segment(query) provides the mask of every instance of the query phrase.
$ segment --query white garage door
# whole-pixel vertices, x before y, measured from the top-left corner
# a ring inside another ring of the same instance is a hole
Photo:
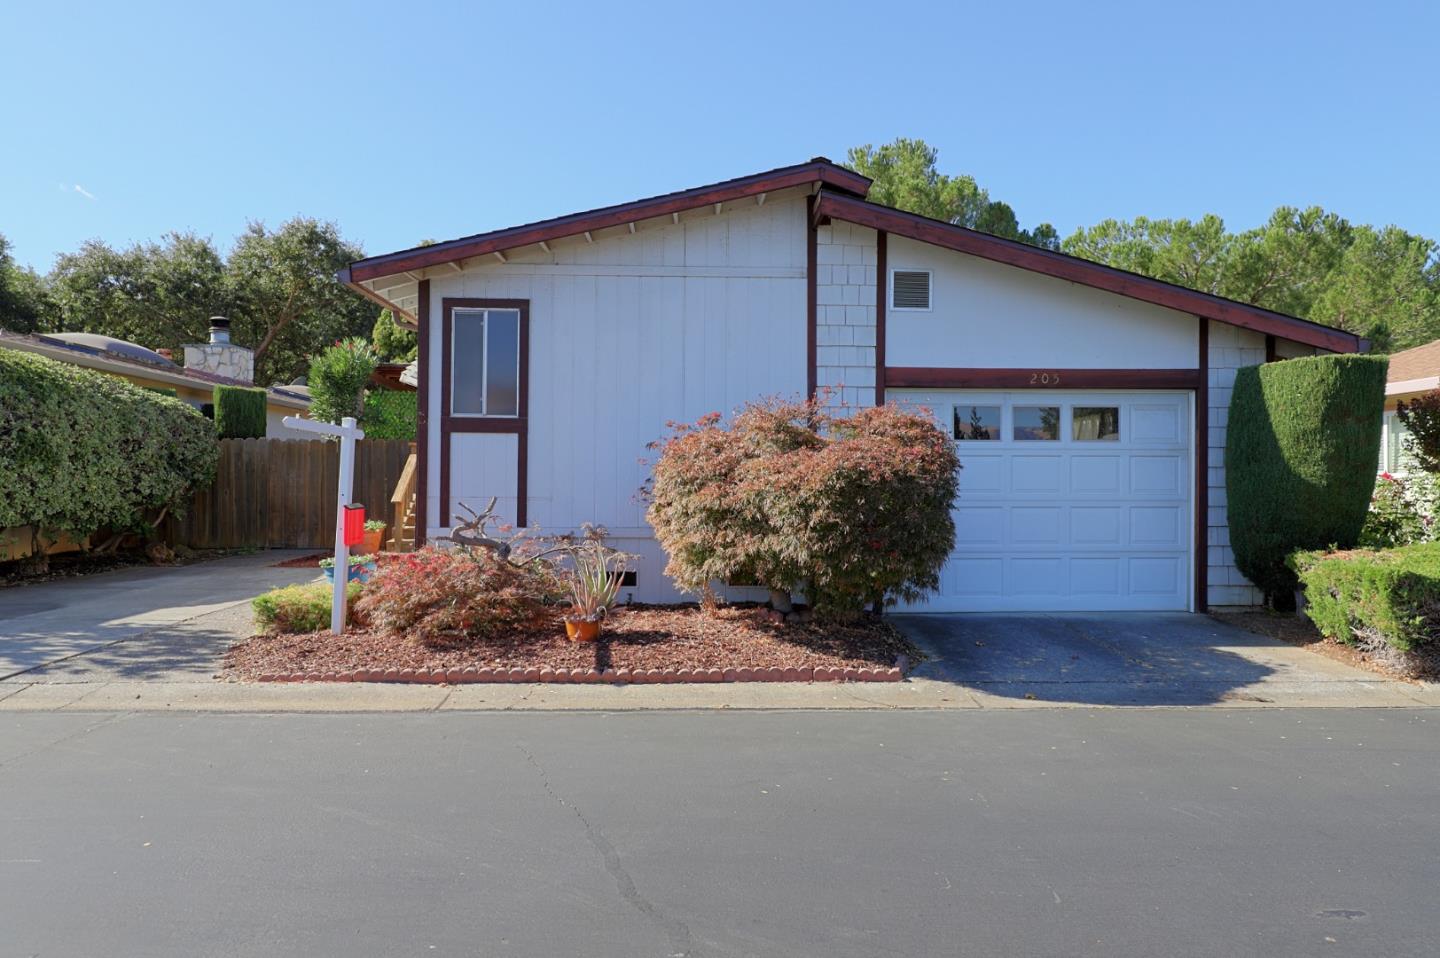
[[[943,570],[940,593],[908,611],[1041,611],[1184,610],[1190,608],[1193,467],[1190,393],[915,390],[895,390],[886,398],[927,406],[954,437],[962,466],[959,496],[955,508],[956,548]]]

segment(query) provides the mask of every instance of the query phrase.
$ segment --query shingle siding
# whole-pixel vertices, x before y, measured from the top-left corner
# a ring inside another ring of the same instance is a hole
[[[1208,502],[1206,561],[1208,578],[1207,599],[1211,608],[1250,607],[1263,605],[1263,594],[1243,576],[1235,565],[1234,554],[1230,547],[1224,459],[1229,410],[1236,370],[1244,366],[1261,364],[1266,360],[1265,336],[1260,333],[1210,320],[1209,331],[1208,418]]]
[[[832,408],[875,405],[877,248],[875,230],[836,221],[817,230],[816,300],[817,304],[816,357],[817,387],[829,390]]]

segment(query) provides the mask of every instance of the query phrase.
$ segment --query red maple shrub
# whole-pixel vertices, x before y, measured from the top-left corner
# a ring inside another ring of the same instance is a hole
[[[953,548],[955,528],[950,510],[957,493],[959,463],[951,440],[925,414],[894,405],[861,409],[847,417],[833,414],[816,403],[772,400],[745,406],[727,426],[716,413],[687,425],[672,425],[672,434],[655,445],[659,453],[647,491],[650,501],[648,517],[669,557],[666,572],[684,589],[701,592],[713,581],[752,581],[781,592],[803,591],[816,612],[840,617],[858,612],[868,603],[883,605],[915,600],[938,587],[939,570]]]
[[[459,635],[480,638],[498,637],[541,624],[553,615],[545,603],[560,591],[552,566],[542,561],[507,560],[486,549],[442,550],[428,547],[383,563],[370,579],[356,605],[356,611],[374,628],[391,634],[405,633],[424,641]]]

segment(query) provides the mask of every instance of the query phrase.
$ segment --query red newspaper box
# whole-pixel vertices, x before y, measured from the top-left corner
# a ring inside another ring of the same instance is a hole
[[[364,538],[365,512],[364,506],[356,504],[344,506],[344,515],[343,540],[346,546],[354,546],[362,543]]]

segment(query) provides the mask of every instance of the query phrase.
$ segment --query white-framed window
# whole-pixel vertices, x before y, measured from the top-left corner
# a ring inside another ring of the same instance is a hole
[[[894,311],[930,311],[932,303],[932,270],[895,268],[889,271],[890,309]]]
[[[520,310],[511,308],[486,308],[456,307],[451,315],[451,381],[450,414],[457,417],[518,417],[520,390]]]
[[[1395,411],[1387,411],[1384,416],[1384,424],[1382,440],[1382,455],[1381,470],[1393,474],[1403,474],[1408,471],[1407,457],[1404,446],[1409,434]]]

